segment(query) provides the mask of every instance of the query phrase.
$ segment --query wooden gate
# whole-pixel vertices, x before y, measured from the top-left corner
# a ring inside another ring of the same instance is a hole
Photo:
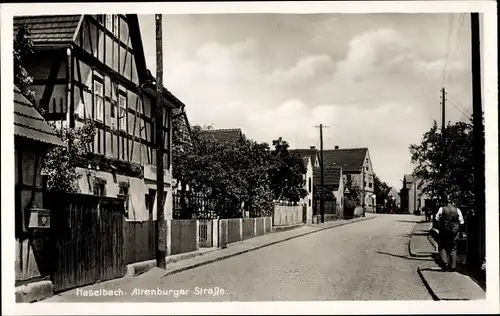
[[[123,247],[124,205],[124,200],[120,198],[113,198],[82,194],[58,193],[47,195],[46,204],[47,208],[51,210],[51,243],[53,256],[51,256],[52,269],[51,278],[54,285],[54,291],[57,292],[98,282],[121,277],[126,273]]]
[[[200,221],[199,219],[199,246],[201,247],[208,248],[213,247],[213,220],[205,220],[201,219]]]

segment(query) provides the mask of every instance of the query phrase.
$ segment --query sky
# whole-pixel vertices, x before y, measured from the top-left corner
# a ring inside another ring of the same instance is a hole
[[[368,147],[374,171],[380,179],[397,189],[401,188],[403,175],[411,173],[414,167],[410,160],[409,145],[420,143],[424,133],[429,130],[435,120],[441,123],[441,87],[447,90],[446,121],[467,120],[466,115],[472,114],[470,60],[470,19],[468,14],[414,14],[385,14],[233,14],[163,15],[164,86],[185,104],[188,117],[192,125],[211,125],[215,128],[240,128],[248,137],[257,141],[271,143],[280,136],[294,148],[307,148],[320,145],[318,124],[326,125],[324,132],[324,149]],[[155,43],[155,23],[153,14],[139,16],[148,69],[156,73]]]

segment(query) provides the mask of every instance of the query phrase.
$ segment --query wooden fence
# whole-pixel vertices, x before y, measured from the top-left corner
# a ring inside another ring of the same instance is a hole
[[[273,224],[273,217],[265,217],[265,232],[266,234],[272,232]]]
[[[297,225],[303,222],[303,213],[307,211],[305,206],[291,206],[275,205],[274,210],[274,226],[278,227],[281,226],[286,226]]]
[[[226,219],[228,228],[228,234],[227,239],[228,243],[232,243],[236,242],[241,241],[241,233],[240,219]]]
[[[121,277],[125,274],[125,258],[123,249],[124,199],[93,196],[95,195],[59,193],[57,194],[46,194],[45,206],[51,210],[51,238],[52,254],[51,259],[52,272],[51,279],[53,283],[55,292],[57,292],[98,282]]]
[[[125,260],[126,264],[144,261],[152,260],[156,258],[156,221],[146,221],[142,222],[128,221],[124,225],[124,244]]]
[[[265,234],[266,233],[265,228],[265,218],[263,217],[259,217],[261,218],[255,218],[255,232],[256,236],[261,236]]]
[[[172,255],[194,251],[199,250],[199,241],[198,232],[199,234],[198,221],[196,220],[171,220],[171,249],[170,254]]]
[[[253,218],[243,218],[242,221],[242,239],[244,240],[249,239],[255,237],[255,219]]]

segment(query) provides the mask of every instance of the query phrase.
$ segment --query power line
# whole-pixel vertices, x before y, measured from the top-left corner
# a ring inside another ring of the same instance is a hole
[[[469,120],[471,120],[471,115],[469,114],[467,114],[461,109],[453,102],[451,100],[447,100],[451,105],[452,103],[452,106],[456,108],[463,116]]]
[[[468,112],[469,111],[465,109],[468,108],[459,101],[451,95],[448,92],[449,98],[450,96],[452,100],[457,104],[462,107],[463,110]]]
[[[458,56],[460,39],[463,28],[463,26],[465,18],[465,13],[462,13],[461,16],[460,20],[460,24],[457,30],[455,41],[455,44],[453,52],[450,57],[452,61]],[[445,82],[449,82],[449,80],[453,72],[453,68],[448,75],[445,80]]]
[[[445,55],[445,65],[443,73],[443,86],[444,86],[446,75],[448,63],[449,55],[449,50],[451,35],[452,32],[451,32],[453,24],[454,18],[453,13],[450,13],[449,18],[449,23],[447,40],[446,44]]]

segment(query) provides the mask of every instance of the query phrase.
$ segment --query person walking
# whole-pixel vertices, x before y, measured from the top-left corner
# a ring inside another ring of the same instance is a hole
[[[438,224],[439,230],[439,247],[440,257],[447,271],[451,272],[456,271],[457,251],[460,232],[460,226],[464,224],[464,219],[461,211],[454,205],[450,203],[446,199],[444,204],[439,209],[435,216],[435,219]]]

